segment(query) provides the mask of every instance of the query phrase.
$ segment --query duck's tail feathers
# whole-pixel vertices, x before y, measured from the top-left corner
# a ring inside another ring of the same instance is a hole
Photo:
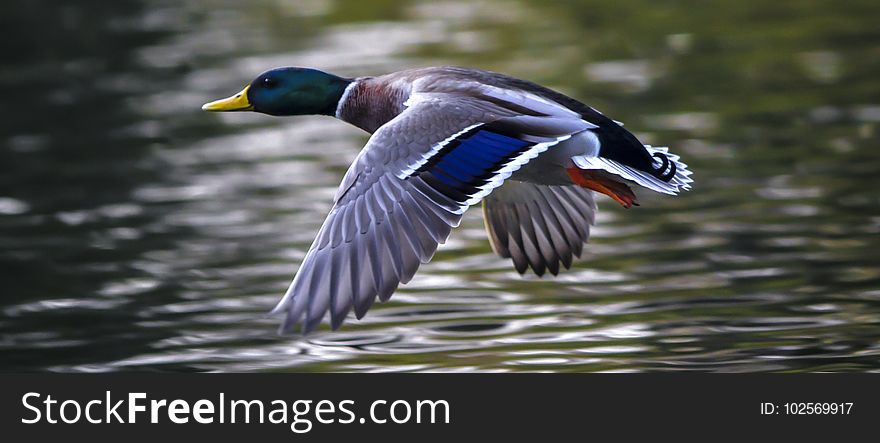
[[[660,169],[661,173],[654,174],[621,164],[617,161],[598,156],[576,156],[572,157],[573,164],[581,169],[590,170],[598,169],[603,170],[657,192],[674,195],[683,190],[690,190],[693,181],[691,177],[692,173],[678,155],[669,152],[668,147],[653,147],[649,145],[644,146],[654,159],[654,166]]]

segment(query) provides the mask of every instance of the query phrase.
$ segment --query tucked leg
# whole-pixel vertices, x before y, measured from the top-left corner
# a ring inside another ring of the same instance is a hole
[[[612,175],[599,170],[586,170],[578,168],[574,166],[569,166],[566,170],[573,183],[606,195],[612,198],[626,208],[630,208],[634,205],[638,206],[636,196],[630,188],[625,184],[612,178]]]

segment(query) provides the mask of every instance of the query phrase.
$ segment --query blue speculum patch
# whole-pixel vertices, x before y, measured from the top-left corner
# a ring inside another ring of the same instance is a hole
[[[472,194],[506,163],[535,143],[507,135],[496,133],[483,127],[479,127],[465,133],[445,146],[431,159],[414,173],[432,184],[441,183],[440,188],[448,187],[465,195]],[[437,189],[448,195],[445,189]]]

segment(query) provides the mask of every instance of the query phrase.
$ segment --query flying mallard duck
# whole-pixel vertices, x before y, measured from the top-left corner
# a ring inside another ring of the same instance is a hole
[[[627,208],[638,203],[628,184],[637,184],[654,191],[674,195],[691,187],[688,167],[665,148],[643,145],[632,133],[590,106],[542,86],[493,72],[453,67],[413,69],[375,77],[343,78],[314,69],[287,67],[265,71],[235,96],[205,104],[205,111],[251,111],[274,115],[331,115],[373,134],[345,174],[334,200],[334,204],[284,297],[272,312],[287,312],[281,330],[287,332],[302,320],[303,334],[315,329],[329,309],[332,329],[337,329],[353,306],[357,319],[363,317],[376,298],[386,302],[400,283],[408,283],[421,263],[427,263],[471,205],[483,202],[484,219],[492,247],[502,257],[511,258],[517,271],[524,274],[529,267],[538,275],[559,273],[560,264],[569,269],[574,257],[579,257],[595,217],[596,207],[591,190],[603,193]]]

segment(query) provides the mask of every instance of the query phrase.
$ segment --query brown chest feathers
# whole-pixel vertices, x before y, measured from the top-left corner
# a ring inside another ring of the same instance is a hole
[[[404,108],[403,104],[409,93],[409,88],[377,81],[373,78],[360,78],[342,98],[343,102],[338,111],[337,117],[370,133],[374,132],[380,127],[398,115]]]

